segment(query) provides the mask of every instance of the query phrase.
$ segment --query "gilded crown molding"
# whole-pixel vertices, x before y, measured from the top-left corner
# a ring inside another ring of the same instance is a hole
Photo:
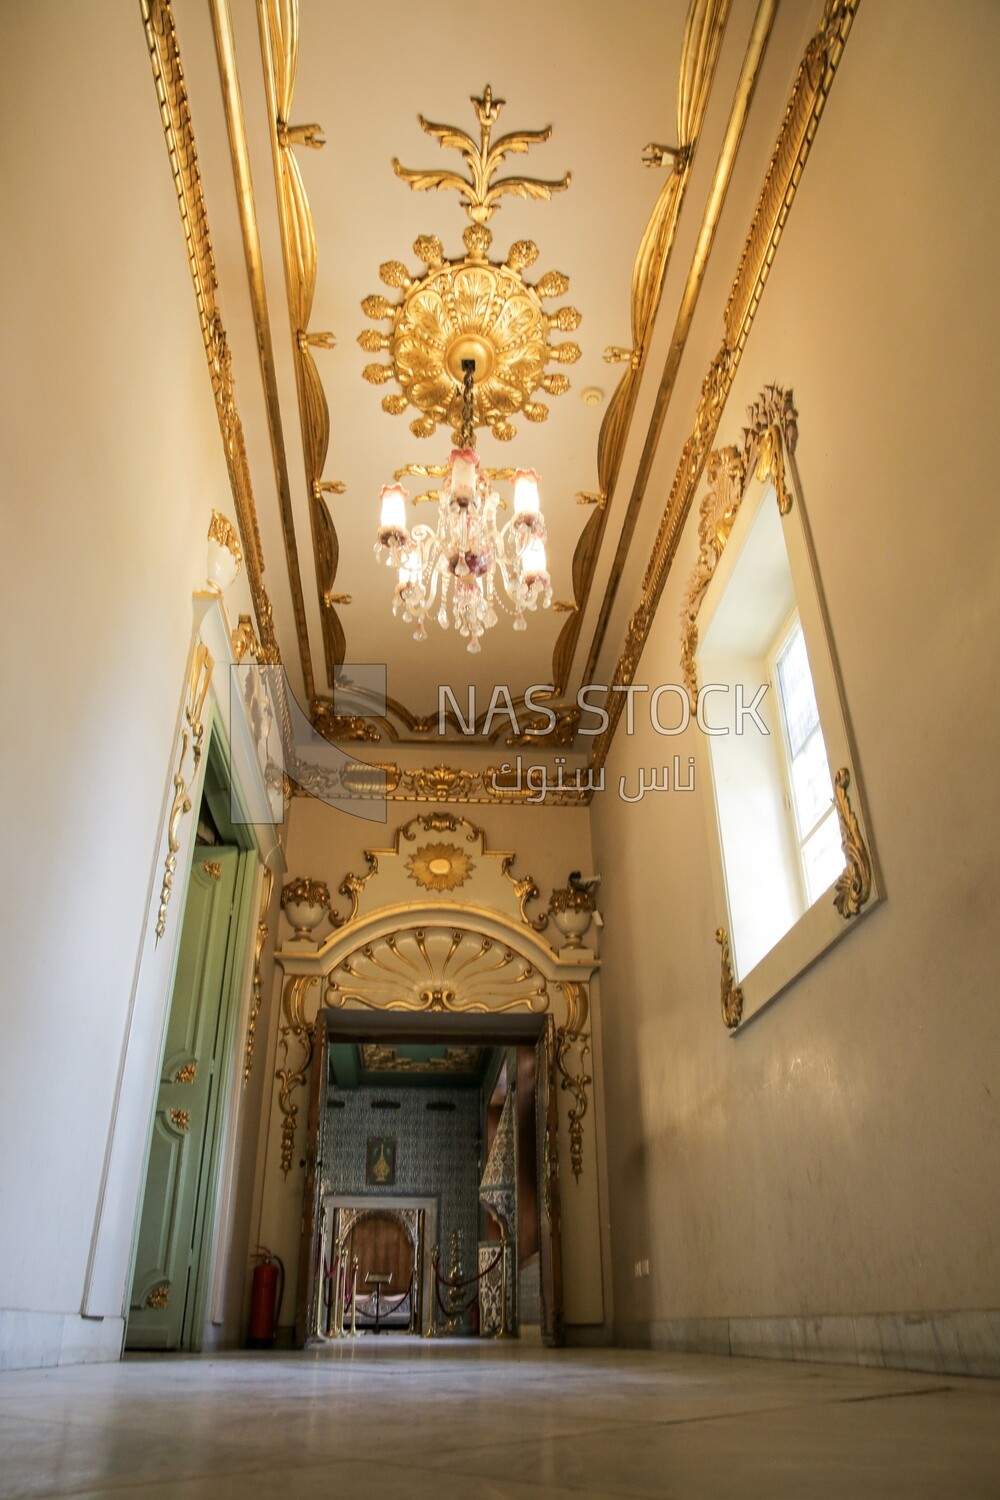
[[[261,243],[252,180],[242,96],[238,74],[229,0],[210,0],[212,23],[246,265],[264,395],[297,641],[306,694],[310,698],[314,692],[314,678],[293,512],[264,273]]]
[[[337,770],[299,760],[288,793],[293,796],[313,796],[331,801],[384,799],[389,802],[421,802],[489,805],[544,805],[560,807],[582,807],[590,804],[594,789],[590,777],[586,783],[542,786],[523,779],[508,764],[471,770],[445,764],[409,769],[392,762],[351,762]]]
[[[336,529],[324,495],[343,492],[343,485],[322,478],[330,442],[330,409],[312,349],[333,347],[333,335],[309,332],[317,270],[317,244],[311,210],[294,150],[297,145],[316,149],[324,144],[319,125],[293,126],[290,121],[298,60],[299,0],[258,0],[258,20],[290,326],[292,359],[295,373],[307,492],[327,678],[331,686],[346,653],[346,638],[337,610],[334,586],[339,566],[340,548]]]
[[[710,452],[756,311],[860,1],[856,0],[827,0],[819,29],[811,39],[799,67],[726,307],[727,321],[742,308],[740,325],[726,323],[726,335],[704,378],[693,429],[685,441],[644,576],[639,603],[630,620],[612,679],[612,688],[623,688],[632,683],[677,546]],[[603,767],[620,719],[626,694],[620,691],[611,693],[608,707],[610,722],[594,743],[594,766]]]
[[[280,664],[281,657],[274,629],[272,607],[264,579],[265,566],[242,423],[236,403],[231,353],[216,298],[217,274],[171,0],[139,0],[169,159],[175,186],[226,461],[264,660],[269,664]]]
[[[621,357],[625,368],[603,419],[598,440],[597,462],[599,502],[577,541],[572,568],[575,611],[570,614],[557,640],[553,655],[552,678],[560,692],[565,689],[582,626],[628,438],[680,216],[707,107],[730,6],[728,0],[691,0],[680,58],[677,123],[678,147],[670,151],[647,147],[647,165],[661,165],[669,154],[670,173],[660,192],[639,245],[633,269],[631,293],[631,346],[607,350],[615,362]]]

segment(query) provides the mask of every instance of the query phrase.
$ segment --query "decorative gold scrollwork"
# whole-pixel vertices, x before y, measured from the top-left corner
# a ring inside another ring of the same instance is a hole
[[[394,378],[401,390],[382,399],[383,410],[399,415],[411,405],[418,413],[410,428],[417,437],[429,437],[441,423],[460,428],[462,360],[474,360],[473,425],[488,426],[498,441],[514,437],[513,414],[537,423],[548,419],[548,405],[533,398],[538,387],[550,394],[564,393],[569,381],[544,369],[548,362],[573,363],[581,357],[578,344],[549,342],[552,331],[574,331],[582,318],[572,306],[544,311],[542,301],[564,295],[570,283],[564,274],[551,271],[531,285],[521,272],[538,258],[538,247],[528,239],[513,243],[503,263],[487,258],[493,235],[486,225],[504,193],[544,200],[569,185],[569,173],[561,181],[544,181],[517,175],[494,178],[506,156],[548,139],[552,128],[509,134],[491,143],[492,129],[504,104],[486,86],[482,98],[473,98],[480,129],[480,143],[456,126],[440,126],[419,117],[422,128],[443,146],[459,150],[469,169],[468,178],[454,171],[414,170],[393,161],[394,172],[413,189],[457,188],[472,224],[462,234],[466,255],[449,261],[437,235],[419,235],[412,249],[427,269],[413,278],[401,261],[384,261],[379,271],[383,283],[404,293],[398,303],[376,293],[364,299],[362,309],[374,322],[391,321],[391,331],[364,329],[357,341],[368,353],[388,352],[390,364],[371,363],[362,371],[365,379],[376,386]]]
[[[846,865],[835,885],[834,905],[843,919],[858,915],[871,896],[872,867],[869,853],[847,793],[851,778],[848,768],[842,767],[835,774],[834,795]]]
[[[278,1033],[284,1064],[275,1074],[279,1087],[279,1108],[283,1118],[280,1154],[281,1169],[286,1178],[292,1166],[298,1110],[294,1095],[305,1083],[312,1060],[314,1043],[313,1027],[306,1021],[304,1010],[305,996],[310,986],[316,982],[316,976],[294,976],[285,981],[283,999],[284,1022]],[[289,1056],[293,1042],[298,1048],[299,1055],[295,1066],[290,1065]]]
[[[189,668],[185,708],[185,721],[181,736],[181,749],[176,773],[173,780],[174,796],[167,824],[168,845],[155,928],[156,942],[164,935],[168,905],[171,897],[180,843],[180,826],[184,816],[191,810],[190,789],[195,780],[203,751],[204,726],[202,716],[214,664],[207,647],[200,643],[194,650]],[[185,776],[185,764],[189,748],[192,754],[192,767],[189,775]]]
[[[743,429],[740,444],[711,451],[706,462],[707,490],[700,507],[698,559],[688,585],[682,612],[681,668],[693,709],[697,707],[698,685],[695,657],[698,643],[698,611],[724,551],[752,477],[773,483],[780,514],[789,514],[793,500],[785,478],[784,449],[793,454],[797,440],[797,414],[791,393],[771,384],[748,409],[748,425]]]
[[[567,1021],[556,1032],[556,1066],[561,1078],[560,1088],[573,1094],[575,1104],[569,1109],[570,1163],[575,1178],[578,1182],[583,1169],[583,1120],[588,1108],[587,1088],[593,1080],[586,1067],[590,1049],[590,1034],[585,1029],[589,1014],[589,996],[587,986],[581,982],[564,982],[562,986],[567,1006]],[[576,1052],[575,1063],[572,1057],[575,1048]]]
[[[255,939],[251,1005],[248,1021],[245,1050],[243,1081],[244,1089],[249,1082],[253,1063],[256,1032],[262,1001],[262,980],[261,965],[268,932],[268,916],[275,873],[269,868],[265,867],[263,876],[260,909]]]
[[[729,938],[725,928],[720,926],[716,931],[715,940],[721,949],[721,994],[722,1016],[724,1023],[728,1029],[732,1030],[739,1026],[742,1016],[744,998],[742,988],[734,983],[734,973]]]

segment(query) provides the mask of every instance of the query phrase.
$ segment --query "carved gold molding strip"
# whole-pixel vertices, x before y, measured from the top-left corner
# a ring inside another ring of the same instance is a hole
[[[570,615],[557,640],[553,657],[553,681],[562,692],[565,688],[582,625],[635,408],[679,220],[716,69],[729,9],[729,0],[691,0],[680,61],[677,124],[678,147],[672,150],[647,148],[647,165],[662,165],[666,156],[670,158],[668,179],[661,190],[640,243],[633,270],[631,298],[632,346],[619,351],[627,360],[621,380],[610,401],[600,429],[597,458],[598,502],[576,545],[572,570],[575,612]]]
[[[313,219],[293,147],[321,148],[325,143],[319,125],[295,126],[290,123],[298,57],[299,0],[258,0],[257,8],[291,336],[326,669],[330,687],[346,653],[346,639],[332,595],[339,565],[339,540],[323,492],[342,492],[341,484],[324,482],[323,474],[330,441],[330,413],[323,386],[312,352],[313,347],[333,348],[333,335],[309,333],[317,270],[317,247]]]
[[[797,416],[791,392],[773,385],[767,387],[748,409],[748,425],[743,429],[740,444],[711,451],[706,464],[708,488],[701,504],[699,527],[699,552],[682,608],[681,667],[693,711],[697,708],[698,684],[695,658],[698,644],[698,615],[706,592],[723,553],[751,480],[770,481],[774,487],[780,514],[787,515],[793,505],[785,474],[784,453],[794,454],[798,435]]]
[[[738,1027],[742,1018],[744,998],[742,988],[735,984],[729,938],[725,928],[720,926],[715,932],[715,940],[721,949],[721,1005],[723,1022],[728,1029],[733,1030]]]
[[[451,767],[443,763],[436,766],[407,770],[392,762],[356,763],[337,771],[305,762],[297,762],[290,795],[366,800],[376,797],[394,802],[431,802],[479,805],[529,805],[533,802],[544,802],[547,806],[580,807],[590,805],[594,788],[591,783],[544,789],[543,797],[526,782],[517,785],[514,771],[491,765],[480,771]]]
[[[176,189],[224,451],[264,658],[270,664],[280,664],[280,654],[274,629],[272,607],[264,579],[264,560],[242,423],[235,400],[231,352],[216,300],[217,276],[184,77],[170,0],[139,0],[170,163]]]
[[[317,981],[315,976],[294,976],[285,981],[282,1001],[284,1021],[279,1030],[279,1045],[282,1049],[283,1065],[275,1074],[279,1087],[278,1103],[283,1119],[280,1153],[281,1170],[286,1178],[292,1166],[298,1109],[293,1095],[305,1084],[313,1054],[314,1038],[313,1029],[306,1021],[304,1011],[305,995],[311,985]],[[293,1044],[297,1047],[298,1055],[296,1065],[292,1065],[289,1060]]]
[[[758,0],[758,5],[742,69],[735,90],[728,124],[706,202],[702,223],[665,360],[651,416],[621,528],[582,680],[593,681],[599,659],[640,512],[651,476],[658,445],[703,284],[714,239],[722,213],[777,8],[779,0]]]
[[[587,986],[579,982],[569,982],[562,985],[567,1003],[567,1022],[557,1030],[556,1055],[556,1066],[561,1078],[561,1090],[571,1092],[576,1103],[569,1110],[570,1162],[577,1183],[583,1170],[583,1120],[588,1108],[587,1088],[594,1081],[585,1068],[590,1049],[590,1033],[584,1030],[589,1013],[589,995]],[[576,1048],[576,1061],[571,1057]]]
[[[261,1009],[263,992],[261,964],[268,933],[268,918],[275,873],[270,868],[264,867],[258,923],[255,934],[251,1005],[248,1020],[244,1059],[243,1088],[247,1088],[252,1070],[257,1026]]]
[[[851,779],[849,769],[843,766],[835,774],[834,795],[846,865],[835,886],[834,906],[844,919],[858,915],[871,896],[872,882],[872,868],[871,859],[857,819],[847,794]]]
[[[211,0],[211,15],[246,264],[266,410],[292,605],[306,696],[311,699],[315,690],[312,662],[293,513],[266,291],[259,228],[254,197],[242,96],[238,74],[229,0]]]
[[[191,809],[190,789],[195,781],[203,752],[204,727],[202,716],[214,665],[211,655],[204,644],[198,644],[193,651],[188,672],[180,753],[173,781],[174,795],[167,823],[168,844],[155,927],[155,935],[157,943],[165,932],[168,905],[171,897],[181,840],[180,826],[184,817]],[[185,766],[189,748],[192,756],[191,774],[186,774]]]
[[[681,533],[714,439],[782,230],[805,165],[860,0],[827,0],[820,28],[809,43],[795,81],[727,307],[730,316],[741,300],[733,295],[751,280],[755,291],[746,303],[739,327],[727,325],[726,336],[705,377],[693,429],[683,448],[643,581],[640,602],[631,619],[612,679],[612,687],[623,688],[632,682]],[[611,721],[594,743],[594,765],[603,767],[620,719],[625,698],[624,692],[612,692],[608,706]],[[767,239],[761,239],[761,224],[771,225]]]

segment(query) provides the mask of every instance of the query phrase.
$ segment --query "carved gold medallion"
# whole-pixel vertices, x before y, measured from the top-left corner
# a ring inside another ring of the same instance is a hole
[[[383,409],[398,416],[412,406],[420,413],[410,423],[417,437],[430,437],[439,425],[451,426],[457,439],[461,418],[463,361],[475,362],[474,426],[487,427],[503,442],[515,436],[511,417],[520,414],[533,423],[547,420],[548,406],[533,398],[539,389],[556,396],[570,388],[566,376],[545,371],[548,362],[574,363],[581,355],[575,342],[551,343],[550,334],[576,330],[582,315],[569,305],[547,312],[541,303],[565,295],[570,282],[564,274],[551,270],[532,285],[521,274],[538,258],[538,247],[530,240],[515,241],[502,263],[487,258],[493,237],[486,225],[504,194],[546,200],[569,185],[569,173],[557,181],[495,175],[508,153],[521,153],[548,139],[552,129],[511,133],[491,142],[492,130],[506,101],[494,98],[488,84],[481,98],[472,98],[480,128],[480,143],[458,128],[419,119],[425,132],[464,157],[470,176],[451,171],[413,170],[393,161],[394,172],[415,190],[455,188],[471,221],[463,236],[466,255],[449,261],[437,236],[419,235],[412,248],[426,269],[413,277],[400,261],[388,260],[379,267],[382,283],[403,293],[399,303],[373,293],[362,302],[362,309],[373,322],[390,321],[390,332],[364,329],[357,341],[368,353],[389,352],[390,364],[369,363],[363,377],[374,385],[394,379],[401,389],[382,398]]]
[[[458,888],[469,878],[475,867],[473,862],[465,851],[452,844],[436,843],[426,845],[415,852],[407,862],[407,873],[421,888],[438,891],[448,891]]]

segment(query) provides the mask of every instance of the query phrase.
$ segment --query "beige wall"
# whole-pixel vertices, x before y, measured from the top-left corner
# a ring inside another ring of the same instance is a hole
[[[0,177],[5,185],[0,234],[4,311],[0,413],[0,500],[3,516],[4,759],[6,792],[2,915],[5,953],[0,1015],[5,1063],[0,1108],[0,1361],[30,1364],[116,1351],[123,1292],[120,1278],[97,1299],[109,1323],[79,1320],[150,893],[161,872],[157,848],[193,624],[191,592],[204,579],[206,530],[212,506],[233,513],[178,215],[138,7],[108,3],[95,8],[26,0],[4,6],[0,106]],[[119,1130],[143,1146],[149,1124],[149,1108],[119,1117]],[[163,1016],[138,1007],[133,1032],[156,1045]],[[120,1204],[125,1260],[135,1203]],[[242,578],[233,593],[234,612],[247,607]],[[157,964],[170,966],[169,940],[160,945]],[[109,131],[108,89],[114,88],[114,129]]]
[[[733,1039],[720,1022],[717,911],[706,850],[705,788],[625,807],[610,790],[592,808],[595,861],[606,872],[603,989],[616,1317],[623,1337],[646,1337],[667,1320],[997,1307],[999,1019],[994,995],[997,940],[997,657],[1000,548],[992,457],[998,372],[996,133],[1000,12],[994,4],[883,3],[861,5],[717,440],[736,442],[746,406],[769,381],[793,388],[800,417],[798,463],[889,900]],[[679,620],[683,587],[697,554],[696,517],[690,518],[636,681],[679,681]],[[619,730],[608,765],[609,785],[690,745],[654,738],[643,715],[631,741]],[[650,1279],[634,1280],[633,1261],[648,1255]],[[665,495],[677,449],[659,471]]]

